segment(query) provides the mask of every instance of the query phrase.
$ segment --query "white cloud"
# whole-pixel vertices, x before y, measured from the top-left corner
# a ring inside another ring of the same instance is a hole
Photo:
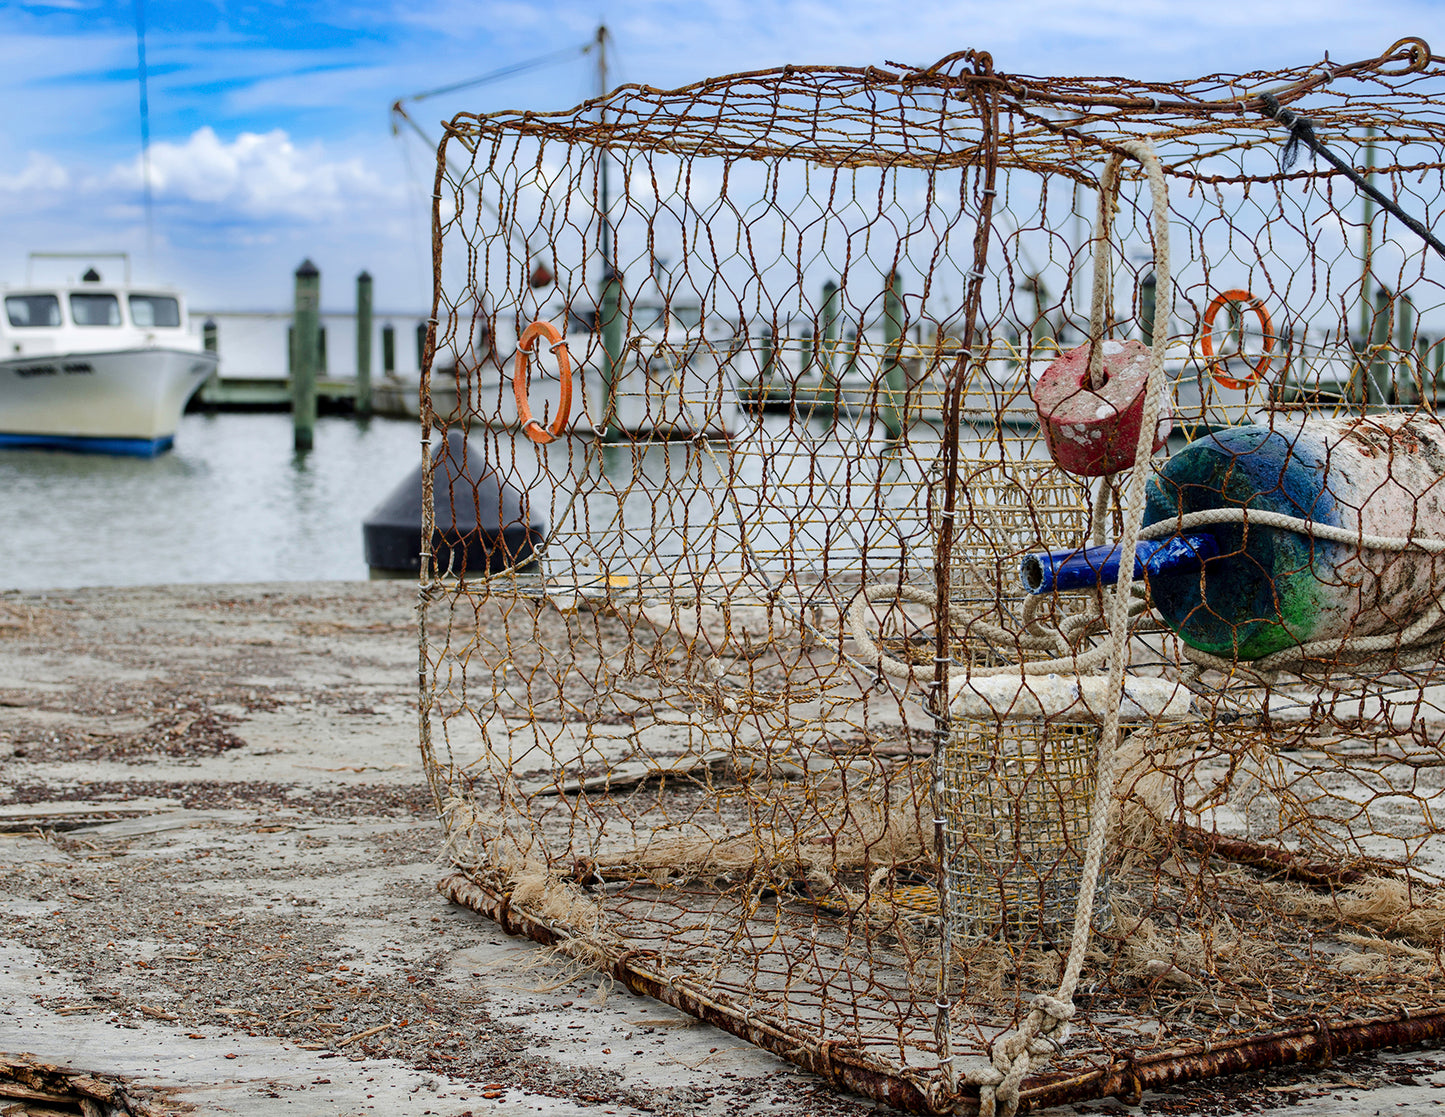
[[[315,223],[333,220],[364,208],[401,203],[403,192],[366,167],[360,157],[333,159],[321,143],[300,147],[280,128],[263,134],[243,132],[227,143],[209,125],[194,132],[184,143],[163,142],[152,145],[150,156],[152,189],[158,203],[192,203],[206,206],[216,222],[278,218]],[[104,176],[99,185],[139,192],[143,184],[140,156]]]
[[[29,195],[37,191],[55,192],[64,190],[70,183],[70,173],[51,156],[37,152],[30,152],[25,167],[16,173],[0,175],[0,192]]]

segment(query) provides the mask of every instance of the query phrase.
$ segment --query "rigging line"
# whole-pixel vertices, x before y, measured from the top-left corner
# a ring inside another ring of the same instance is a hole
[[[497,206],[483,196],[480,183],[474,179],[468,183],[467,169],[459,166],[448,156],[445,160],[446,168],[462,191],[471,188],[480,208],[484,209],[500,222],[504,219]],[[394,136],[401,137],[396,121],[399,117],[427,145],[434,150],[440,150],[440,146],[402,107],[401,100],[392,105],[392,130]],[[523,234],[514,226],[505,222],[508,237],[531,259],[532,251]]]
[[[134,7],[137,43],[140,110],[143,202],[146,227],[146,244],[148,265],[153,267],[154,224],[150,161],[149,115],[145,45],[145,23],[144,0],[134,0]]]
[[[1311,153],[1322,157],[1348,178],[1357,189],[1369,197],[1419,236],[1441,256],[1445,258],[1445,245],[1420,221],[1408,213],[1391,198],[1374,186],[1349,163],[1332,152],[1319,138],[1310,120],[1282,107],[1275,97],[1266,93],[1259,96],[1261,114],[1276,121],[1290,130],[1290,136],[1282,156],[1282,170],[1288,171],[1293,163],[1298,148],[1302,143]]]
[[[589,41],[583,44],[566,48],[489,72],[478,77],[436,88],[406,97],[400,100],[418,102],[431,97],[470,88],[526,72],[555,62],[590,53],[596,43]]]

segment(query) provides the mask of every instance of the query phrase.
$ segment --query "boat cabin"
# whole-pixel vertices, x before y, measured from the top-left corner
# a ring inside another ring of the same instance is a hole
[[[65,352],[101,352],[142,347],[200,348],[189,330],[184,300],[178,292],[160,287],[133,287],[127,284],[105,284],[94,269],[88,270],[80,282],[0,288],[0,338],[4,338],[0,359]]]

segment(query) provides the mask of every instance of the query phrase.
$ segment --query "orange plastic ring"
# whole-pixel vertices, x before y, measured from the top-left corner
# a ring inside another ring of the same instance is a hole
[[[532,441],[544,445],[553,441],[561,434],[570,412],[572,390],[570,358],[562,334],[548,321],[536,320],[526,327],[519,339],[514,366],[513,387],[522,431]],[[558,413],[549,427],[545,427],[534,418],[528,401],[527,386],[530,352],[533,342],[539,337],[546,337],[557,356],[561,386]]]
[[[1218,383],[1227,388],[1242,389],[1262,378],[1271,366],[1274,341],[1271,318],[1262,300],[1244,289],[1232,289],[1221,292],[1213,299],[1204,313],[1202,322],[1201,349],[1206,360],[1214,359],[1213,325],[1219,310],[1227,305],[1238,303],[1255,312],[1261,324],[1263,339],[1263,350],[1257,362],[1249,366],[1249,374],[1242,378],[1227,376],[1216,368],[1211,368],[1211,374]],[[1223,367],[1226,357],[1219,360],[1219,368]]]

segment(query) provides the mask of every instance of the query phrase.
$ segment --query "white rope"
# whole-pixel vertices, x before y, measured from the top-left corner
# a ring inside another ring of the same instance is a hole
[[[1445,554],[1445,539],[1404,536],[1378,536],[1347,528],[1324,524],[1282,513],[1243,508],[1215,508],[1187,514],[1154,523],[1140,531],[1139,539],[1148,540],[1180,534],[1202,527],[1225,523],[1242,523],[1253,526],[1279,528],[1298,532],[1315,539],[1352,544],[1360,549],[1397,552],[1415,549],[1429,554]]]
[[[1050,650],[1059,653],[1052,658],[990,667],[974,666],[954,686],[963,685],[968,679],[1009,675],[1039,675],[1088,672],[1102,665],[1109,651],[1105,645],[1072,654],[1077,638],[1105,616],[1101,611],[1068,618],[1052,630],[1031,619],[1037,597],[1025,601],[1025,626],[1022,634],[982,621],[957,605],[949,608],[950,621],[967,627],[971,634],[982,638],[991,647],[1009,651],[1021,648]],[[846,620],[862,661],[876,668],[882,675],[922,686],[933,685],[933,665],[916,666],[897,659],[873,639],[867,627],[868,605],[882,601],[901,601],[936,608],[936,596],[929,590],[909,585],[880,584],[869,587],[854,598],[847,611]]]
[[[1092,929],[1093,906],[1103,859],[1116,774],[1134,562],[1120,562],[1115,593],[1104,602],[1108,625],[1108,701],[1099,746],[1099,766],[1091,811],[1088,839],[1069,952],[1056,994],[1036,996],[1033,1008],[1018,1029],[998,1037],[990,1047],[992,1066],[987,1072],[969,1074],[966,1080],[980,1086],[980,1117],[993,1117],[998,1110],[1006,1117],[1017,1112],[1020,1085],[1033,1067],[1050,1058],[1066,1040],[1074,1009],[1072,998],[1080,977]],[[1133,556],[1139,540],[1158,417],[1167,382],[1164,371],[1165,333],[1155,322],[1145,400],[1134,461],[1121,500],[1125,515],[1120,546],[1122,555]],[[1156,254],[1157,306],[1167,309],[1172,301],[1169,251],[1167,187],[1157,157],[1148,141],[1127,141],[1119,145],[1143,164],[1152,191]],[[1109,159],[1101,180],[1100,229],[1106,236],[1121,155]],[[1095,295],[1090,326],[1091,340],[1103,337],[1103,281],[1096,270]]]

